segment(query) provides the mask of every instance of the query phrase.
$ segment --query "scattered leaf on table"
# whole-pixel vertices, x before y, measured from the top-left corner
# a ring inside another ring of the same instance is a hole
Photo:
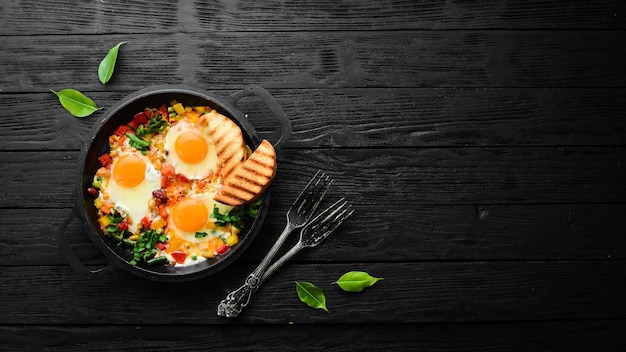
[[[98,69],[98,76],[100,81],[105,84],[109,81],[112,76],[115,66],[120,46],[127,43],[125,42],[121,42],[112,48],[111,48],[105,57],[101,62]]]
[[[345,291],[350,292],[359,292],[366,288],[371,286],[380,280],[384,279],[373,277],[366,272],[360,271],[350,271],[341,276],[335,283],[341,288]]]
[[[318,309],[322,309],[329,312],[326,306],[326,299],[321,289],[320,289],[313,284],[309,282],[300,282],[296,281],[296,291],[300,300],[306,304],[310,307]]]
[[[97,107],[95,103],[89,98],[84,95],[80,92],[76,90],[72,89],[65,89],[58,92],[50,89],[58,98],[63,107],[74,116],[79,117],[85,117],[90,115],[94,112],[98,110],[103,109]]]

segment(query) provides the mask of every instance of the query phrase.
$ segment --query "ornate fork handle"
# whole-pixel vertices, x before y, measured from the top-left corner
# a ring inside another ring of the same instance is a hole
[[[218,315],[226,317],[235,317],[239,315],[244,307],[247,306],[250,301],[252,294],[260,285],[260,280],[253,274],[248,276],[244,284],[236,290],[229,293],[224,300],[222,300],[218,306]]]
[[[282,245],[290,233],[293,231],[294,227],[288,224],[283,231],[276,242],[272,247],[266,256],[253,272],[246,278],[244,284],[236,290],[229,293],[224,300],[219,303],[217,313],[219,316],[230,317],[236,317],[249,303],[252,295],[258,288],[262,282],[261,279],[267,268],[271,260]]]

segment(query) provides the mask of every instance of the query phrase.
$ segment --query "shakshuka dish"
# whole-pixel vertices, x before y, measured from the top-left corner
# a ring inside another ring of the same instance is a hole
[[[261,200],[260,196],[272,181],[276,171],[276,155],[273,146],[265,139],[256,147],[246,145],[240,127],[230,119],[208,106],[186,106],[176,101],[170,101],[158,107],[148,107],[127,118],[130,123],[119,126],[109,138],[109,151],[98,158],[100,165],[87,192],[94,197],[94,204],[98,211],[98,222],[103,233],[123,245],[133,247],[133,257],[129,264],[135,265],[141,261],[151,265],[166,262],[173,266],[188,266],[224,254],[239,242],[238,235],[247,218],[255,216]]]

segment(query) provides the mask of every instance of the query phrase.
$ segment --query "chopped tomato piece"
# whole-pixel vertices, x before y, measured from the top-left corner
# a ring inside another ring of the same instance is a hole
[[[171,177],[175,175],[175,169],[173,165],[169,163],[165,162],[167,163],[163,163],[161,169],[161,175],[165,177]]]
[[[230,247],[228,245],[224,244],[222,245],[216,249],[217,254],[221,255],[225,253]]]
[[[145,108],[144,113],[147,119],[151,119],[153,115],[153,111],[150,109],[146,109]]]
[[[119,136],[123,136],[127,133],[134,133],[133,129],[130,126],[126,125],[120,125],[114,132],[115,135]]]
[[[177,177],[179,181],[187,183],[191,181],[185,176],[181,174],[177,174]]]
[[[136,120],[132,120],[134,121],[131,121],[128,125],[134,129],[137,129],[139,125],[139,124]]]
[[[103,214],[107,214],[107,215],[111,213],[111,207],[107,204],[103,204],[100,208],[100,212],[101,210]]]
[[[145,112],[143,111],[134,115],[134,117],[133,121],[137,123],[138,124],[143,124],[147,122],[148,121],[148,117],[147,117]]]
[[[168,213],[166,208],[165,205],[159,205],[158,209],[159,213],[159,214],[163,219],[167,219],[169,214]]]
[[[158,110],[161,114],[163,116],[167,117],[168,115],[167,105],[165,104],[164,104],[160,106]]]
[[[162,251],[166,249],[167,249],[167,244],[163,242],[157,242],[155,246],[156,246],[157,249]]]
[[[146,228],[149,228],[151,226],[152,222],[148,217],[144,216],[141,220],[141,224]]]
[[[126,220],[122,220],[118,225],[118,229],[121,230],[128,230],[129,226],[128,222]]]
[[[112,160],[109,154],[107,153],[103,154],[98,158],[98,159],[100,163],[103,167],[108,165]]]
[[[188,255],[184,253],[179,251],[175,251],[171,253],[171,255],[178,264],[182,264],[184,263],[187,256]]]

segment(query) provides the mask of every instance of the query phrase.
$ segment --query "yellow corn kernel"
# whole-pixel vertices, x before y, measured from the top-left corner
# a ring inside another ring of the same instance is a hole
[[[201,115],[195,111],[190,111],[186,114],[187,116],[193,124],[198,124],[199,116]]]
[[[103,216],[99,218],[98,221],[100,224],[102,229],[106,229],[111,223],[111,221],[109,217],[107,216]]]
[[[237,243],[238,243],[238,236],[235,234],[230,234],[230,235],[226,237],[226,243],[228,246],[232,246]]]
[[[152,230],[157,230],[157,229],[165,227],[166,223],[164,219],[160,218],[157,219],[153,221],[152,222],[151,226],[150,226]]]
[[[176,103],[172,105],[172,106],[177,114],[181,115],[185,113],[185,109],[181,103]]]

